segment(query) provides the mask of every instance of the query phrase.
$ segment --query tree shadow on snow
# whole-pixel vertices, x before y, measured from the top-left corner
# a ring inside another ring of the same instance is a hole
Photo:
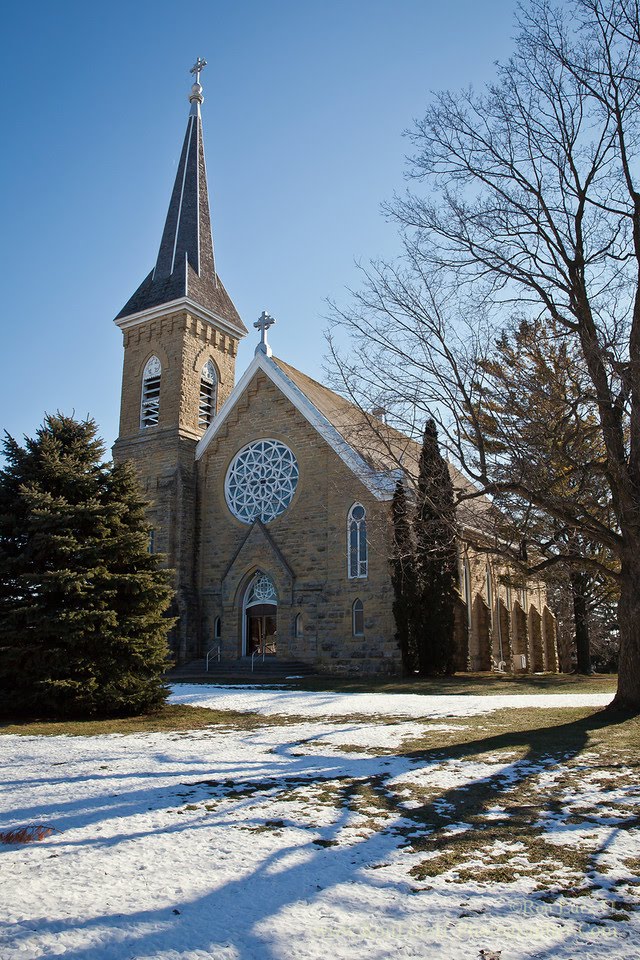
[[[273,745],[263,760],[220,763],[170,758],[176,770],[141,772],[135,779],[151,784],[111,796],[103,795],[54,805],[52,820],[59,829],[77,828],[134,815],[147,808],[161,812],[182,804],[220,803],[222,809],[183,815],[186,821],[82,842],[79,846],[115,846],[150,836],[198,832],[202,837],[201,852],[190,868],[206,872],[215,888],[193,898],[176,899],[162,907],[101,914],[91,919],[31,919],[22,939],[30,938],[34,930],[62,937],[78,935],[84,945],[65,949],[66,960],[172,956],[271,960],[284,955],[283,930],[321,945],[324,955],[330,954],[332,937],[338,943],[347,930],[355,953],[359,943],[374,941],[379,924],[416,922],[415,896],[429,897],[422,880],[388,878],[383,868],[401,846],[438,855],[445,827],[451,824],[470,824],[492,841],[498,828],[485,815],[502,802],[507,791],[523,788],[542,771],[577,758],[587,745],[590,732],[625,720],[599,712],[578,721],[514,732],[490,734],[456,745],[374,756],[326,751],[304,752],[304,741]],[[453,762],[467,762],[495,754],[501,767],[437,792],[422,804],[409,807],[390,781]],[[265,848],[259,864],[231,879],[212,870],[206,845],[212,830],[224,830],[230,845],[238,831],[255,830],[255,849]],[[284,816],[265,828],[265,803],[313,803],[308,789],[325,791],[335,812],[331,823],[324,826]],[[553,788],[541,803],[514,805],[506,828],[517,842],[519,830],[527,830],[543,819],[563,816]],[[450,922],[463,915],[460,902],[467,890],[454,884],[437,892],[447,902],[443,918]],[[493,917],[512,917],[521,910],[523,891],[515,890],[504,906],[496,906],[488,889],[484,899]],[[468,835],[464,831],[445,837],[449,861],[464,860]],[[281,829],[296,828],[299,841],[274,848]],[[362,888],[386,894],[384,907],[378,894],[373,922],[369,898],[362,896]],[[74,841],[61,836],[46,842],[47,848],[68,848]],[[331,893],[339,886],[343,920],[335,912]],[[360,830],[355,815],[373,811],[369,826]],[[519,751],[518,759],[499,759],[502,751]],[[38,955],[44,960],[60,955],[46,949]],[[158,784],[155,780],[169,776],[173,783]],[[538,948],[535,957],[553,956]],[[439,920],[430,908],[430,923]],[[322,741],[324,733],[305,742]],[[26,817],[37,808],[21,810]],[[625,825],[638,826],[637,817]]]

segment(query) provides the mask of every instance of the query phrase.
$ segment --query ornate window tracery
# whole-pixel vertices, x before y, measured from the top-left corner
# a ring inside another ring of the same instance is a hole
[[[368,551],[365,508],[359,503],[354,503],[349,512],[347,525],[348,531],[348,575],[350,579],[366,578],[368,574]]]
[[[246,596],[245,606],[248,607],[258,604],[273,604],[277,605],[278,601],[277,591],[273,582],[265,573],[258,572],[255,576],[250,586]]]
[[[227,472],[225,483],[225,495],[227,504],[232,514],[243,523],[251,523],[257,519],[267,524],[286,510],[294,496],[299,476],[298,463],[292,451],[282,442],[272,439],[262,439],[247,445],[235,456]]]
[[[161,363],[157,356],[152,356],[146,363],[143,374],[140,427],[144,429],[158,424],[159,415],[161,373]]]
[[[200,429],[206,430],[211,423],[217,412],[217,389],[218,381],[216,368],[212,360],[208,360],[203,367],[201,374],[199,404],[199,415],[198,424]]]

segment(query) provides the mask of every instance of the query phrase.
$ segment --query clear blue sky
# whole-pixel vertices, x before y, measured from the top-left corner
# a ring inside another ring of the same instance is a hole
[[[342,299],[346,287],[357,283],[355,261],[392,255],[399,249],[394,230],[380,215],[380,203],[403,189],[408,143],[401,133],[422,114],[433,89],[480,85],[493,75],[493,63],[511,52],[515,0],[460,0],[450,4],[428,0],[271,0],[176,2],[37,2],[6,5],[1,45],[3,73],[1,180],[3,300],[0,394],[0,426],[17,437],[34,432],[47,410],[93,415],[108,446],[117,435],[122,357],[121,334],[111,321],[155,261],[188,113],[189,69],[199,54],[209,61],[203,75],[205,141],[218,270],[251,333],[240,350],[239,374],[254,351],[253,321],[265,307],[278,319],[270,337],[275,353],[321,379],[327,297]]]

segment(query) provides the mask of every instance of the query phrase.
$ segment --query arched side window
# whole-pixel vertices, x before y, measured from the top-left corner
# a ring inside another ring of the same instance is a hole
[[[303,615],[300,613],[298,613],[295,618],[294,629],[294,634],[296,638],[303,638]]]
[[[364,607],[363,603],[360,599],[356,599],[352,606],[352,635],[355,637],[360,637],[364,636]]]
[[[487,603],[488,609],[489,609],[491,626],[493,626],[494,616],[493,589],[491,568],[489,564],[486,565],[486,581]]]
[[[218,641],[221,637],[221,619],[219,616],[215,618],[214,625],[214,639]]]
[[[351,507],[348,516],[348,575],[350,579],[366,578],[368,574],[368,552],[365,508],[361,504],[357,503]]]
[[[464,574],[464,598],[467,610],[467,624],[469,629],[471,629],[472,623],[472,602],[471,579],[471,574],[469,562],[465,557],[463,570]]]
[[[200,384],[199,409],[199,417],[198,424],[200,429],[207,429],[215,416],[217,411],[217,374],[215,366],[210,359],[204,366],[202,370]]]
[[[150,554],[155,554],[155,529],[151,528],[149,531],[148,552]]]
[[[159,420],[160,391],[161,377],[161,363],[157,357],[153,356],[146,363],[143,374],[141,409],[141,417],[140,421],[141,429],[157,425]]]

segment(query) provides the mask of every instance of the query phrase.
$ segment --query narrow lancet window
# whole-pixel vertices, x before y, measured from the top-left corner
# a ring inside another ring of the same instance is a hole
[[[364,608],[363,603],[360,599],[356,599],[352,606],[352,633],[354,637],[360,637],[364,636]]]
[[[200,385],[199,416],[199,428],[205,430],[208,428],[216,414],[217,402],[217,374],[215,366],[213,362],[209,360],[202,369]]]
[[[492,574],[490,566],[487,564],[486,571],[486,581],[487,605],[489,610],[491,626],[493,627],[494,614],[493,591]]]
[[[161,377],[161,364],[158,358],[154,356],[148,360],[143,375],[141,413],[141,429],[157,425],[159,420],[160,391]]]
[[[472,624],[472,599],[471,574],[469,562],[467,558],[465,558],[463,567],[464,581],[464,597],[467,613],[467,626],[470,631]]]
[[[356,503],[351,507],[348,517],[348,575],[350,579],[366,578],[368,573],[368,554],[366,520],[366,511],[361,504]]]

